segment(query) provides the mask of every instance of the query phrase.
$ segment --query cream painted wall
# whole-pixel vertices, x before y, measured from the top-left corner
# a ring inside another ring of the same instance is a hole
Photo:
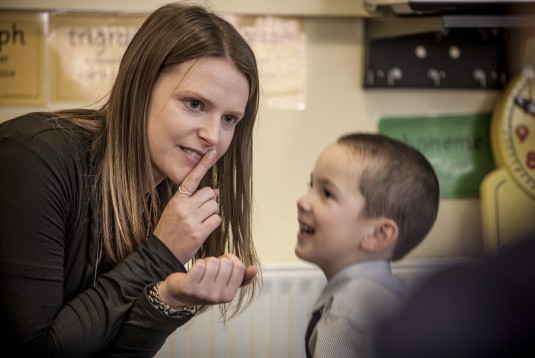
[[[309,38],[308,62],[307,108],[302,111],[287,111],[263,109],[260,114],[255,140],[255,237],[262,260],[271,261],[299,261],[294,254],[293,249],[296,242],[297,226],[296,199],[307,190],[307,183],[317,155],[327,144],[335,140],[340,134],[351,131],[377,131],[377,120],[384,115],[417,114],[471,113],[491,110],[499,94],[497,91],[405,90],[364,90],[361,86],[363,75],[363,19],[319,18],[307,18],[305,27]],[[443,200],[440,204],[438,219],[432,231],[425,240],[409,257],[435,257],[477,255],[483,252],[483,244],[479,200]]]
[[[307,101],[305,110],[280,110],[261,108],[255,134],[254,161],[254,186],[255,190],[254,209],[254,233],[260,257],[265,262],[285,262],[300,261],[295,256],[293,250],[296,241],[297,225],[296,199],[306,191],[310,173],[317,155],[323,148],[343,133],[351,131],[377,131],[377,119],[384,115],[466,113],[492,110],[499,93],[495,91],[409,90],[363,90],[362,85],[364,47],[363,18],[347,15],[356,14],[353,2],[345,0],[311,0],[312,11],[303,18],[308,38],[307,69]],[[435,226],[427,238],[409,257],[434,257],[478,255],[484,250],[481,228],[480,205],[478,200],[445,200],[440,203],[439,215]],[[74,8],[85,9],[87,2],[71,1],[6,0],[0,7],[22,6],[26,9],[38,8],[42,9],[45,3],[58,8]],[[25,112],[78,106],[82,104],[75,103],[30,107],[0,106],[0,122]],[[162,1],[134,2],[134,10],[151,10]],[[329,17],[316,16],[326,2],[331,1],[325,7],[338,16]],[[91,6],[100,6],[104,11],[114,2],[93,1]],[[232,10],[232,0],[218,2],[227,10]]]

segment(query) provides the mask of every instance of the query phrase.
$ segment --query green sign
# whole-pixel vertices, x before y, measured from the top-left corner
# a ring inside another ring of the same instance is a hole
[[[482,179],[496,167],[493,157],[490,139],[490,126],[492,117],[491,113],[480,114],[460,115],[409,117],[384,117],[379,122],[379,133],[402,141],[420,150],[432,164],[437,174],[440,186],[440,199],[469,198],[479,198],[479,190]]]

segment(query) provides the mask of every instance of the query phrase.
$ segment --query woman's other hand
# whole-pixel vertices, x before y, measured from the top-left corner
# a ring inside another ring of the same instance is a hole
[[[258,271],[257,266],[251,266],[247,267],[239,258],[232,254],[226,254],[219,257],[209,257],[195,261],[188,273],[177,272],[170,274],[160,287],[160,295],[164,303],[168,304],[172,308],[178,308],[186,306],[203,305],[210,305],[224,303],[230,303],[234,298],[239,288],[250,283],[254,278]]]

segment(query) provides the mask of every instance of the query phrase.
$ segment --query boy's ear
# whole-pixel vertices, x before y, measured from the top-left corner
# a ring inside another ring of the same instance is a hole
[[[398,227],[395,221],[391,219],[386,218],[382,218],[377,220],[372,230],[364,239],[361,243],[362,249],[369,252],[376,252],[385,250],[390,248],[394,246],[396,241],[398,237]]]

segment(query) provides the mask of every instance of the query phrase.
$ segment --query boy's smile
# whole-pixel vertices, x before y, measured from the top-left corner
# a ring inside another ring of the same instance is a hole
[[[334,144],[325,149],[318,158],[311,176],[310,189],[297,201],[299,227],[297,244],[295,248],[296,255],[302,259],[318,265],[327,275],[336,273],[341,268],[358,261],[360,253],[359,249],[360,243],[369,231],[373,220],[362,219],[360,215],[364,206],[364,198],[359,191],[359,174],[360,166],[344,147]]]

